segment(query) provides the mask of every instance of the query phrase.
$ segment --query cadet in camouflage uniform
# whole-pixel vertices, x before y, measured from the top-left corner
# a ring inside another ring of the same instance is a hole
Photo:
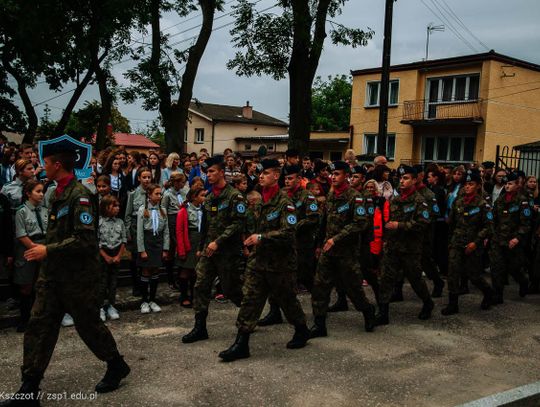
[[[294,336],[287,344],[287,348],[292,349],[300,348],[305,346],[309,337],[305,315],[295,293],[295,272],[296,268],[295,243],[295,231],[297,220],[295,208],[287,197],[279,191],[278,181],[280,176],[279,161],[272,159],[266,159],[261,162],[263,171],[259,178],[262,189],[263,202],[260,209],[255,233],[248,237],[243,243],[248,247],[253,247],[248,259],[245,275],[244,295],[237,320],[238,333],[234,344],[228,349],[220,353],[219,357],[225,361],[233,361],[237,359],[249,357],[249,337],[255,328],[268,296],[271,295],[283,310],[287,319],[295,328]]]
[[[362,276],[358,260],[359,238],[360,233],[372,227],[368,213],[374,210],[373,203],[368,207],[366,200],[356,191],[349,186],[347,178],[350,168],[345,161],[336,161],[331,166],[332,189],[328,195],[320,233],[320,244],[322,251],[319,257],[312,294],[312,304],[314,319],[314,325],[311,329],[311,338],[327,336],[326,317],[331,291],[337,279],[341,280],[348,296],[357,310],[363,313],[365,321],[365,330],[370,333],[374,328],[374,307],[366,298],[362,285]]]
[[[281,190],[293,203],[295,207],[298,222],[296,228],[297,267],[296,266],[297,278],[297,282],[311,291],[313,284],[313,277],[315,265],[315,239],[319,226],[319,208],[315,197],[303,188],[300,183],[299,174],[301,168],[297,165],[287,165],[282,170],[282,174],[285,178],[285,188]],[[281,313],[278,305],[271,296],[269,299],[270,311],[264,318],[259,321],[258,326],[266,326],[281,323],[282,319]]]
[[[438,217],[440,217],[440,212],[435,195],[424,183],[424,171],[423,166],[417,165],[415,168],[417,172],[417,178],[416,189],[418,193],[420,193],[428,205],[428,209],[430,213],[430,223],[426,227],[423,235],[423,239],[421,260],[422,268],[428,279],[432,280],[434,285],[432,293],[432,297],[437,298],[442,297],[442,293],[444,286],[444,282],[440,276],[438,268],[433,255],[434,251],[433,246],[434,246],[435,222]]]
[[[493,208],[494,224],[491,243],[490,258],[492,277],[492,282],[495,293],[494,304],[503,304],[504,280],[509,273],[520,285],[519,294],[523,298],[528,292],[528,279],[524,271],[524,263],[525,255],[523,245],[527,240],[531,227],[532,208],[526,195],[521,192],[518,180],[518,175],[514,173],[509,173],[503,190],[496,201]]]
[[[423,300],[424,304],[418,318],[424,320],[430,318],[434,305],[422,274],[421,258],[423,237],[426,228],[430,223],[430,216],[429,205],[415,188],[416,180],[416,170],[408,166],[401,166],[398,171],[400,175],[400,196],[394,197],[390,202],[390,218],[385,227],[383,255],[381,262],[380,290],[379,297],[380,303],[377,318],[377,325],[385,325],[389,323],[389,303],[396,282],[403,278],[401,273],[403,269],[404,275],[409,281],[416,294]]]
[[[24,357],[22,369],[23,384],[19,392],[34,400],[56,344],[62,319],[66,312],[72,315],[78,333],[89,348],[100,360],[107,362],[108,366],[105,376],[96,386],[96,392],[107,392],[117,389],[121,379],[128,375],[130,370],[119,353],[114,339],[108,329],[99,318],[99,288],[100,268],[96,235],[96,215],[88,190],[77,182],[72,173],[75,161],[75,152],[64,147],[53,144],[44,146],[45,168],[48,178],[56,180],[58,184],[49,212],[48,226],[44,245],[38,244],[25,252],[25,258],[29,261],[43,261],[36,286],[36,297],[24,339]],[[16,400],[9,400],[2,405],[18,405]]]
[[[225,181],[223,156],[216,156],[206,160],[208,180],[212,186],[212,190],[205,199],[201,235],[201,241],[198,249],[201,255],[196,267],[197,278],[194,289],[194,297],[195,325],[192,331],[182,337],[182,342],[187,343],[208,339],[206,321],[211,294],[212,285],[215,279],[219,277],[225,296],[231,300],[235,305],[240,306],[242,299],[242,292],[241,273],[239,269],[242,252],[242,234],[245,229],[245,217],[247,205],[243,196]]]
[[[489,309],[492,301],[493,291],[482,275],[482,261],[485,240],[489,238],[492,229],[493,215],[490,207],[480,194],[481,182],[481,176],[478,170],[468,170],[466,176],[466,183],[462,189],[464,193],[459,195],[453,203],[449,219],[450,242],[449,251],[449,265],[448,280],[449,304],[441,311],[441,315],[451,315],[459,312],[458,302],[461,277],[463,273],[475,286],[481,290],[484,296],[481,305],[481,309]]]

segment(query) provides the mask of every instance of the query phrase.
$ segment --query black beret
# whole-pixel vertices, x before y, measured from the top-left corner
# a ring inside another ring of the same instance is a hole
[[[74,159],[76,157],[78,149],[80,149],[80,147],[74,144],[67,140],[63,141],[57,142],[56,143],[46,144],[44,142],[41,152],[43,158],[53,155],[62,153],[67,154],[73,155]]]
[[[282,171],[285,176],[290,175],[296,174],[300,173],[301,169],[299,165],[287,165],[283,167]]]
[[[350,171],[350,165],[344,161],[335,161],[330,164],[330,170],[333,171],[338,170],[342,170],[348,172]]]
[[[479,170],[475,169],[468,169],[465,175],[465,181],[468,182],[472,182],[481,183],[481,175]]]
[[[279,168],[280,166],[280,164],[278,160],[274,159],[263,159],[261,163],[263,171],[264,170],[274,168]]]
[[[520,170],[519,170],[517,171],[516,172],[518,177],[526,178],[526,175],[524,171]]]
[[[495,167],[495,163],[491,161],[486,161],[481,164],[484,169],[493,169]]]
[[[299,151],[296,149],[287,149],[285,153],[286,157],[294,157],[299,156]]]
[[[504,182],[517,181],[519,177],[518,173],[514,172],[509,172],[506,176]]]
[[[410,166],[404,165],[403,165],[398,168],[398,173],[401,177],[402,176],[406,174],[411,174],[416,176],[417,174],[417,172],[415,168]]]
[[[214,165],[220,165],[224,163],[224,156],[222,155],[215,155],[205,160],[203,164],[201,164],[203,168],[209,168]]]
[[[354,174],[359,174],[366,175],[367,172],[363,166],[355,166],[351,168],[351,173]]]

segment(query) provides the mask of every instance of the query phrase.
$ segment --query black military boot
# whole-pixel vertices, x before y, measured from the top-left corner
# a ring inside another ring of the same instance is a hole
[[[272,303],[270,305],[270,310],[267,315],[260,320],[258,321],[257,325],[260,326],[267,326],[284,323],[283,322],[283,320],[281,312],[279,305]]]
[[[292,338],[285,346],[289,349],[297,349],[305,347],[310,336],[310,332],[308,329],[306,324],[302,324],[300,325],[295,325],[295,330],[294,334]]]
[[[346,295],[347,294],[343,291],[339,290],[338,292],[337,290],[337,298],[335,303],[329,306],[328,311],[329,312],[339,312],[348,311],[348,303]]]
[[[0,402],[0,407],[31,407],[40,406],[40,399],[39,401],[40,392],[39,385],[41,380],[39,379],[27,377],[23,377],[23,381],[20,388],[12,397],[7,399]]]
[[[107,362],[107,368],[106,372],[104,376],[101,380],[95,387],[95,391],[98,393],[105,393],[113,391],[118,389],[120,382],[123,378],[127,377],[131,370],[121,355],[119,355]]]
[[[365,331],[368,332],[373,332],[376,325],[375,308],[372,304],[369,304],[369,307],[368,307],[362,311],[362,313],[364,317],[364,323]]]
[[[192,343],[197,341],[204,340],[208,339],[208,334],[207,330],[206,325],[207,312],[197,312],[195,315],[195,324],[193,329],[187,334],[182,337],[182,343]]]
[[[421,320],[426,320],[431,318],[431,314],[434,307],[434,302],[430,299],[426,301],[425,301],[420,313],[419,312],[418,318]]]
[[[441,314],[445,316],[447,316],[459,313],[458,298],[460,297],[456,294],[449,294],[449,302],[447,306],[441,310]]]
[[[249,345],[249,340],[250,334],[246,333],[238,332],[235,342],[228,349],[223,351],[219,353],[219,356],[223,361],[228,362],[234,361],[238,359],[246,358],[250,358]]]
[[[480,307],[482,310],[486,310],[490,309],[493,302],[493,294],[494,294],[492,289],[488,287],[489,288],[484,289],[483,292],[483,298]]]
[[[502,288],[496,288],[495,291],[495,293],[493,297],[492,304],[495,305],[503,304],[504,302],[503,294],[504,292]]]
[[[523,298],[524,297],[528,294],[528,292],[529,282],[527,278],[524,278],[519,284],[519,296]]]
[[[311,328],[309,334],[309,338],[326,337],[327,335],[326,321],[325,317],[320,316],[316,316],[314,319],[314,324]]]
[[[375,324],[376,326],[387,325],[389,324],[389,304],[387,303],[380,303],[379,305],[378,303],[379,309],[379,311],[375,317]]]
[[[433,290],[431,296],[433,298],[438,298],[442,297],[443,289],[445,285],[444,281],[439,277],[440,278],[435,279],[434,281],[434,285]]]

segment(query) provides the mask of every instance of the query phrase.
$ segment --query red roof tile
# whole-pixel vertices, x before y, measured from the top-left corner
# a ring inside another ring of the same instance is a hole
[[[113,135],[115,140],[115,144],[119,146],[134,147],[155,148],[159,148],[159,145],[145,137],[146,136],[138,134],[120,133],[114,133]]]

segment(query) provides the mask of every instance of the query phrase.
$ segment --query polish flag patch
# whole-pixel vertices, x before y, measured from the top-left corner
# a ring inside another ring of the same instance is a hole
[[[90,206],[90,200],[88,198],[82,197],[81,197],[79,201],[80,204],[83,205]]]

